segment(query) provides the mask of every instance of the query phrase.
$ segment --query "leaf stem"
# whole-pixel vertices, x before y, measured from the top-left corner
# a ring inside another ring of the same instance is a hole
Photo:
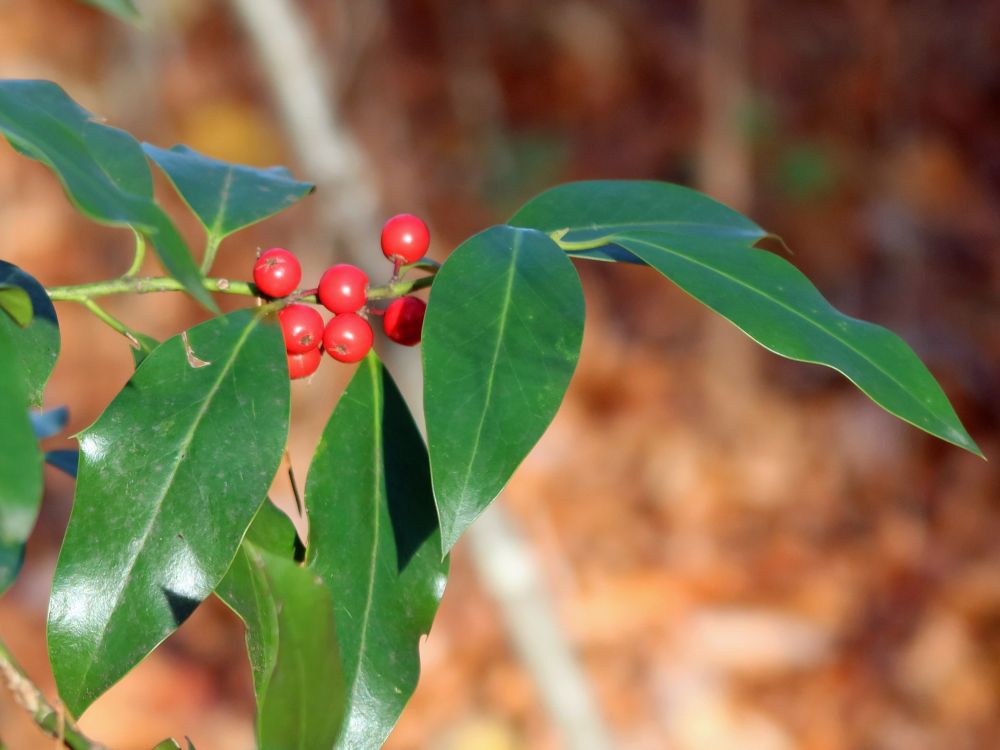
[[[146,245],[144,237],[138,232],[134,230],[135,240],[135,248],[133,260],[128,270],[123,274],[123,278],[132,278],[136,276],[141,268],[145,255]]]
[[[0,640],[0,677],[17,702],[30,716],[33,721],[41,730],[60,741],[68,750],[106,750],[103,746],[92,741],[80,732],[72,722],[48,703],[42,693],[30,680],[18,665],[4,643]]]
[[[134,343],[138,343],[130,330],[125,324],[102,308],[93,300],[88,298],[79,301],[97,317],[114,330],[130,339]]]

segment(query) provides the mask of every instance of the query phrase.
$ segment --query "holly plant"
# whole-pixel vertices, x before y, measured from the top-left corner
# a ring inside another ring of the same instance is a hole
[[[949,443],[981,456],[933,376],[899,336],[838,312],[787,259],[757,246],[771,235],[752,221],[697,191],[656,181],[591,181],[559,185],[530,200],[507,221],[464,240],[439,264],[426,258],[431,236],[424,221],[407,213],[387,220],[381,238],[386,280],[376,284],[354,265],[336,263],[317,278],[304,278],[294,252],[276,247],[255,257],[235,240],[225,249],[246,254],[246,281],[211,276],[217,252],[227,237],[296,203],[314,190],[282,168],[256,169],[213,159],[180,145],[167,150],[135,139],[89,114],[50,81],[0,81],[0,131],[16,151],[49,167],[79,212],[102,224],[129,228],[135,237],[135,257],[117,279],[48,288],[22,268],[0,263],[0,592],[13,582],[38,510],[46,461],[77,476],[73,508],[54,575],[47,624],[48,651],[64,714],[57,722],[42,704],[35,719],[71,747],[91,747],[72,722],[159,645],[209,597],[215,594],[243,620],[257,701],[257,736],[261,750],[377,748],[384,743],[418,682],[418,644],[429,632],[447,581],[450,549],[503,488],[557,412],[578,361],[586,304],[574,262],[629,263],[655,271],[778,355],[836,369],[886,411]],[[64,428],[66,410],[37,412],[61,342],[55,303],[80,304],[121,334],[135,357],[136,371],[96,421],[76,436],[80,451],[43,451],[39,442]],[[290,423],[290,391],[324,364],[354,371],[316,446],[303,491],[308,537],[300,540],[291,521],[267,496],[285,452]],[[108,295],[184,292],[213,317],[160,343],[109,314],[98,301]],[[380,328],[388,346],[421,344],[426,440],[373,345]],[[152,161],[204,227],[205,246],[200,265],[153,194]],[[220,315],[212,294],[243,295],[248,305]],[[140,276],[146,247],[154,249],[165,274]],[[24,677],[3,649],[0,674]]]

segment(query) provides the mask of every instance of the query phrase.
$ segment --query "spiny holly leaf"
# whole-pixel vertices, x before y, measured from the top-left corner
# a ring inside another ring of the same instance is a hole
[[[127,21],[134,22],[140,20],[141,17],[137,9],[131,0],[82,0],[87,4],[94,6]]]
[[[24,545],[34,525],[42,493],[42,458],[28,414],[26,389],[14,342],[8,330],[0,326],[0,423],[0,595],[11,585],[21,567]]]
[[[258,742],[260,750],[290,750],[334,747],[344,717],[345,689],[330,592],[316,574],[294,563],[297,536],[289,519],[269,502],[265,502],[250,528],[227,574],[215,593],[244,621],[258,707]]]
[[[41,406],[43,390],[57,359],[60,347],[60,338],[58,324],[54,307],[43,287],[31,276],[12,264],[0,260],[0,284],[10,288],[16,287],[24,290],[29,297],[32,307],[30,323],[23,327],[6,315],[0,313],[0,330],[7,331],[14,346],[13,358],[17,360],[25,383],[30,405]]]
[[[510,225],[535,229],[548,233],[558,233],[561,243],[572,256],[586,259],[636,263],[644,262],[619,243],[614,242],[613,235],[624,231],[641,230],[707,238],[737,240],[747,247],[770,235],[751,220],[700,192],[674,184],[651,181],[622,181],[608,180],[568,183],[545,191],[525,204],[510,220]]]
[[[206,229],[210,242],[216,244],[228,235],[290,207],[315,189],[312,184],[295,181],[288,170],[282,167],[260,169],[217,160],[203,155],[183,145],[176,145],[168,151],[146,143],[142,145],[146,154],[160,166],[178,192]]]
[[[46,165],[58,176],[71,200],[82,213],[100,223],[130,226],[150,240],[167,271],[181,282],[189,293],[210,310],[217,311],[215,304],[202,285],[202,276],[174,224],[154,201],[151,173],[139,143],[124,131],[101,124],[89,112],[78,105],[57,85],[48,81],[0,80],[0,131],[17,151]]]
[[[399,391],[373,352],[361,363],[324,430],[308,474],[305,499],[309,515],[308,566],[323,578],[332,595],[348,693],[347,720],[336,747],[360,750],[381,748],[417,683],[419,674],[419,640],[428,633],[445,586],[449,562],[440,555],[440,543],[424,444]]]
[[[982,457],[982,453],[965,430],[937,382],[915,354],[898,336],[879,326],[847,316],[832,307],[804,275],[784,259],[769,252],[745,248],[740,241],[690,236],[665,235],[654,231],[631,231],[616,235],[614,241],[662,273],[695,298],[731,321],[764,347],[790,359],[819,364],[838,370],[888,412],[942,439]]]
[[[435,278],[423,330],[424,402],[434,492],[441,524],[443,551],[447,551],[501,490],[552,420],[564,396],[579,356],[585,313],[581,283],[569,259],[549,237],[536,231],[498,226],[470,238],[453,252]]]
[[[31,300],[26,290],[19,286],[6,284],[0,284],[0,309],[10,317],[20,328],[25,328],[30,324],[32,316],[32,305]]]
[[[97,421],[80,434],[80,465],[73,510],[55,574],[48,621],[49,652],[61,698],[76,716],[180,625],[221,580],[267,491],[282,456],[289,420],[289,384],[280,328],[244,309],[207,322],[163,343],[147,359]]]

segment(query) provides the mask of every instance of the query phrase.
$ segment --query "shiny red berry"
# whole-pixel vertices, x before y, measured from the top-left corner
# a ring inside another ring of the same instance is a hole
[[[321,349],[317,347],[302,353],[288,353],[287,358],[289,373],[291,379],[299,379],[307,377],[311,375],[318,369],[322,356]]]
[[[427,225],[419,218],[411,214],[399,214],[389,219],[384,225],[381,235],[381,245],[384,255],[391,261],[405,263],[413,263],[423,258],[429,248],[430,236]]]
[[[383,330],[388,337],[397,343],[408,346],[414,346],[420,342],[423,322],[426,310],[426,302],[416,297],[405,296],[395,300],[386,308],[383,318]]]
[[[318,311],[309,305],[296,303],[284,307],[278,314],[287,353],[299,354],[309,351],[318,347],[322,340],[324,325],[323,320]]]
[[[260,292],[269,297],[277,298],[289,295],[298,287],[302,274],[300,263],[294,254],[282,248],[272,248],[261,255],[257,260],[254,266],[253,273],[254,282]]]
[[[321,277],[318,288],[318,297],[321,303],[329,310],[337,314],[357,312],[366,302],[368,279],[367,275],[358,267],[348,264],[337,264],[326,270]]]
[[[326,352],[335,359],[341,362],[351,363],[360,361],[371,349],[373,342],[373,333],[369,324],[365,319],[354,313],[344,313],[335,316],[327,323],[323,338],[323,345]]]

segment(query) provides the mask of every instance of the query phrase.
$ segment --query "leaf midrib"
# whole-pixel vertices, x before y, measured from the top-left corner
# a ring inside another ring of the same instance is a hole
[[[508,272],[500,311],[497,338],[490,364],[483,407],[481,413],[460,494],[461,498],[459,508],[463,510],[467,507],[467,490],[480,445],[487,414],[490,409],[496,377],[496,372],[510,310],[517,257],[520,252],[523,241],[521,233],[516,233],[512,242]]]
[[[649,241],[632,237],[619,237],[618,240],[625,240],[661,250],[697,266],[704,268],[745,288],[776,305],[790,312],[828,335],[843,345],[882,374],[899,388],[902,393],[918,406],[918,410],[929,415],[935,422],[940,423],[940,419],[909,391],[905,384],[900,381],[889,371],[854,347],[849,340],[842,337],[816,320],[805,315],[795,308],[734,276],[665,245],[659,245]],[[864,323],[831,308],[844,319],[852,323]],[[813,360],[806,360],[838,369],[835,365],[825,362]],[[782,352],[776,352],[786,357]],[[847,373],[840,372],[847,377]]]
[[[192,441],[197,428],[207,412],[223,381],[232,368],[234,362],[250,334],[259,322],[259,317],[253,316],[234,346],[231,354],[220,369],[219,374],[209,391],[189,429],[181,443],[163,491],[157,499],[154,510],[140,538],[128,567],[128,571],[117,593],[108,618],[101,630],[100,636],[92,651],[92,658],[78,683],[79,687],[85,684],[101,650],[112,620],[132,579],[137,560],[144,549],[152,530],[161,514],[162,507],[173,485],[181,463]]]
[[[369,357],[366,361],[372,381],[373,402],[371,412],[373,419],[373,441],[374,453],[372,465],[374,484],[372,496],[374,501],[372,553],[370,557],[365,606],[361,623],[361,633],[355,667],[352,671],[351,704],[353,708],[353,699],[358,683],[358,676],[366,655],[369,625],[373,604],[379,547],[380,526],[381,522],[380,503],[382,492],[382,472],[383,466],[381,421],[383,406],[383,396],[379,381],[379,366],[374,358]]]

